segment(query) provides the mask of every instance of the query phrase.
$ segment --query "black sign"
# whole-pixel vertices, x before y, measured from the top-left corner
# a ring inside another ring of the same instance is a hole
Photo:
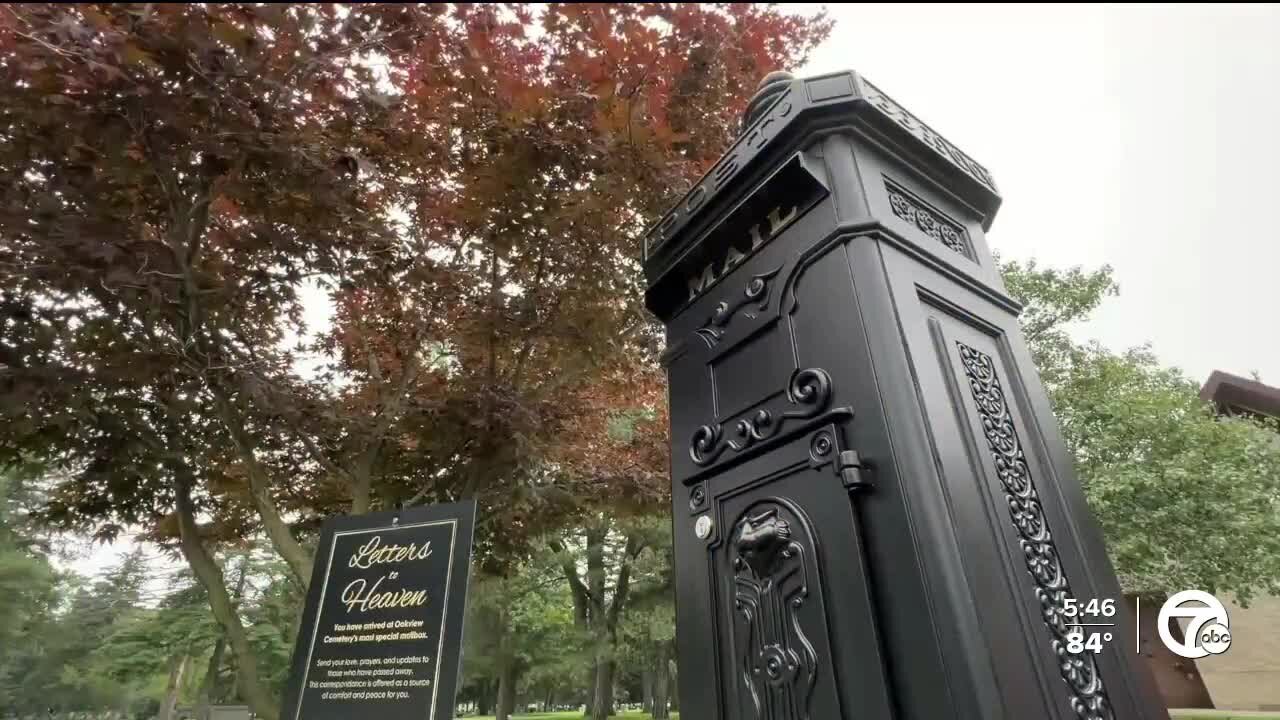
[[[353,717],[376,717],[380,720],[449,720],[453,718],[475,513],[474,502],[337,518],[324,525],[294,656],[284,720],[347,720]]]

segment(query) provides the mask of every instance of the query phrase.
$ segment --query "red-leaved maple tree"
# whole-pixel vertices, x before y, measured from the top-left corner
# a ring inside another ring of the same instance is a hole
[[[315,522],[328,515],[470,496],[481,503],[480,549],[498,559],[583,506],[618,498],[653,508],[664,492],[661,391],[652,363],[658,342],[640,302],[639,234],[726,146],[757,80],[771,69],[794,67],[830,30],[828,21],[755,4],[122,4],[9,4],[0,13],[0,460],[36,457],[64,468],[68,479],[53,488],[45,520],[110,539],[126,527],[147,527],[157,543],[175,542],[205,587],[237,660],[240,692],[262,718],[277,717],[277,699],[259,678],[251,644],[225,585],[216,550],[254,534],[265,534],[304,589]],[[609,417],[644,410],[645,439],[620,449],[600,440]],[[318,308],[332,316],[319,325],[305,322]]]

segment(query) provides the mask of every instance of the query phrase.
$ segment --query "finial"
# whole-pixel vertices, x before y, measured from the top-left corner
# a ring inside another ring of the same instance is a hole
[[[787,87],[796,78],[791,73],[784,71],[774,71],[767,74],[758,85],[756,93],[749,102],[744,115],[742,128],[743,132],[756,120],[773,99]]]

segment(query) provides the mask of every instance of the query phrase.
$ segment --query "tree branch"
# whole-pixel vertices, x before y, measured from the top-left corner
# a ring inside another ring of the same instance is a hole
[[[608,616],[607,627],[611,630],[616,629],[622,612],[626,605],[630,589],[630,581],[633,562],[643,548],[643,543],[637,534],[630,534],[627,539],[627,543],[620,566],[613,599],[608,610]]]
[[[549,541],[550,548],[560,557],[561,569],[570,588],[574,608],[576,624],[581,628],[585,628],[588,620],[587,606],[590,600],[590,591],[582,581],[575,564],[564,543],[557,539],[553,539]]]

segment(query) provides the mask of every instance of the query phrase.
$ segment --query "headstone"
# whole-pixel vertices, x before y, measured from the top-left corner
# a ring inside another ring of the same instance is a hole
[[[332,519],[324,525],[295,650],[283,720],[345,720],[356,716],[383,720],[448,720],[453,719],[475,512],[473,501]]]
[[[646,304],[666,324],[670,401],[681,713],[697,720],[1029,720],[1144,720],[1168,717],[1134,646],[1134,627],[1018,325],[1019,304],[1006,293],[985,239],[1001,200],[989,171],[866,79],[850,71],[801,79],[771,74],[749,106],[741,135],[716,164],[645,237]],[[1072,222],[1066,213],[1045,222]]]

